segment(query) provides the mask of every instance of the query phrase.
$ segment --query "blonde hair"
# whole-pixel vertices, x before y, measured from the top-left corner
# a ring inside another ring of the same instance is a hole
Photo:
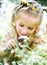
[[[19,12],[24,11],[26,11],[32,15],[32,14],[35,15],[40,16],[40,17],[42,21],[42,17],[43,11],[40,4],[39,4],[35,1],[29,1],[25,2],[22,2],[17,6],[14,8],[12,18],[11,22],[12,26],[15,26],[15,21],[19,19],[20,17],[20,16]],[[41,21],[40,20],[40,22],[41,22]]]

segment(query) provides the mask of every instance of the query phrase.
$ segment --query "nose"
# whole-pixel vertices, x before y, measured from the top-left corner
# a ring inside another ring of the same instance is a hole
[[[25,35],[26,37],[27,33],[27,29],[25,27],[22,31],[22,35]]]

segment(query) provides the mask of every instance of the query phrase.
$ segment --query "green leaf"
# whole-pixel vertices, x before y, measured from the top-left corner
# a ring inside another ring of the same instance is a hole
[[[35,0],[38,2],[43,6],[47,6],[47,0]]]

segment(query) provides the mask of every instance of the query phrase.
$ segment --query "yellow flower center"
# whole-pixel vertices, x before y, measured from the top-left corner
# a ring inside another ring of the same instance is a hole
[[[36,8],[34,7],[32,7],[33,12]]]
[[[28,4],[27,2],[27,6],[30,6],[29,2]]]

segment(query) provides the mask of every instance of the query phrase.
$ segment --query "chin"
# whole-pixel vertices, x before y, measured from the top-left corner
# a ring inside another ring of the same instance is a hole
[[[20,36],[26,36],[23,34],[18,34],[20,38]]]

